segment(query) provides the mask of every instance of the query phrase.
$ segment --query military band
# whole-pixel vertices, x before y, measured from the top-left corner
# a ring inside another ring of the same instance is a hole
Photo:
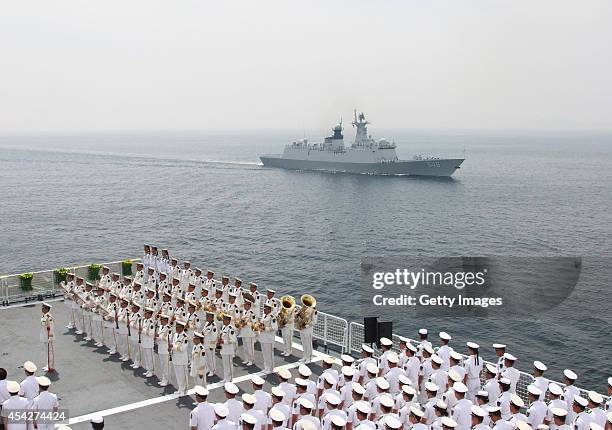
[[[184,395],[190,384],[205,385],[207,378],[217,373],[216,356],[220,356],[223,382],[232,382],[234,372],[234,359],[238,352],[240,338],[242,345],[243,365],[250,366],[255,363],[255,343],[259,341],[262,349],[265,373],[272,373],[274,366],[274,348],[277,332],[281,331],[284,345],[282,355],[290,356],[294,329],[299,330],[303,340],[308,340],[308,334],[316,320],[315,301],[310,295],[300,314],[292,296],[283,296],[281,301],[274,298],[275,291],[269,288],[263,297],[256,283],[251,283],[244,289],[242,279],[235,278],[232,285],[229,276],[222,276],[221,282],[214,280],[214,271],[193,268],[187,260],[180,267],[176,258],[170,259],[166,251],[159,258],[155,248],[147,245],[142,262],[137,262],[134,276],[121,276],[104,266],[98,282],[87,282],[71,273],[61,285],[69,315],[67,328],[76,330],[77,334],[85,334],[84,340],[93,340],[96,347],[106,347],[111,355],[118,354],[120,360],[135,369],[144,368],[144,377],[158,377],[160,387],[170,384],[170,372],[174,373],[179,395]],[[53,368],[53,321],[48,308],[41,321],[41,342],[48,353],[48,367]],[[304,345],[304,351],[311,354],[312,346]],[[50,327],[50,337],[45,333],[46,327]]]

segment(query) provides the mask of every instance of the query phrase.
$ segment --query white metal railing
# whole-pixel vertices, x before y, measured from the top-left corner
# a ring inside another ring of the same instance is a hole
[[[0,306],[7,306],[13,303],[26,302],[33,300],[55,297],[64,294],[59,289],[59,284],[55,282],[54,269],[32,272],[32,291],[23,291],[20,287],[20,281],[19,274],[6,275],[0,276]],[[78,266],[65,267],[77,276],[80,276],[86,279],[88,278],[88,269],[89,265],[82,265]],[[111,273],[119,273],[123,277],[122,268],[123,270],[122,261],[99,263],[110,268]],[[129,259],[134,262],[141,260],[139,258]],[[135,268],[132,264],[132,273]]]

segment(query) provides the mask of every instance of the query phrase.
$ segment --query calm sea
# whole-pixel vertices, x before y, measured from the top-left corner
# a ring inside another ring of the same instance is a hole
[[[400,158],[410,158],[417,152],[461,157],[465,150],[467,160],[452,180],[295,172],[260,167],[258,153],[277,152],[298,133],[234,132],[4,136],[0,137],[0,274],[122,259],[139,255],[144,242],[167,246],[178,259],[188,258],[197,265],[296,295],[306,292],[316,295],[321,310],[359,321],[363,317],[355,305],[362,256],[577,256],[583,258],[584,271],[572,296],[559,307],[527,319],[495,318],[478,319],[424,318],[418,320],[386,315],[395,321],[394,331],[413,337],[422,325],[435,333],[442,329],[454,335],[453,343],[459,350],[467,339],[481,343],[484,357],[491,357],[490,342],[505,342],[519,359],[517,366],[528,371],[536,358],[550,365],[549,377],[557,379],[566,366],[579,373],[579,385],[604,391],[612,354],[611,294],[612,264],[612,134],[596,133],[421,131],[387,132],[398,144]]]

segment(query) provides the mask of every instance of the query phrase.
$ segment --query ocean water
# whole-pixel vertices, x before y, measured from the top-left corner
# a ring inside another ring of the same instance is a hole
[[[422,325],[434,333],[444,330],[455,336],[451,344],[461,351],[467,339],[481,343],[484,357],[491,357],[490,342],[504,342],[519,359],[516,367],[528,371],[536,358],[550,365],[549,377],[557,380],[566,366],[579,373],[579,386],[605,391],[612,353],[611,271],[612,263],[612,134],[594,133],[447,131],[376,131],[377,135],[395,139],[401,159],[420,152],[457,157],[465,152],[467,160],[451,180],[298,172],[261,168],[256,154],[277,152],[301,132],[218,132],[43,135],[0,136],[0,274],[122,259],[140,255],[143,242],[169,248],[173,256],[190,260],[197,266],[296,295],[307,292],[317,297],[320,309],[359,322],[363,316],[356,305],[361,257],[410,255],[425,257],[460,256],[575,256],[583,258],[583,271],[574,293],[558,307],[526,319],[491,315],[486,318],[408,317],[400,313],[383,316],[394,321],[394,331],[414,338]]]

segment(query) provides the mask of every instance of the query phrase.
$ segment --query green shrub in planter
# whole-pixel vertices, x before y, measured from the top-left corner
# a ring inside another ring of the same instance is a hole
[[[132,260],[126,260],[122,261],[122,275],[125,276],[132,276]]]
[[[33,290],[32,283],[33,274],[31,273],[24,273],[19,275],[20,287],[21,290],[26,291],[31,291]]]
[[[58,268],[53,271],[54,280],[55,284],[60,284],[61,282],[65,282],[67,278],[67,274],[71,271],[69,269],[65,268]]]
[[[102,265],[98,264],[90,264],[88,267],[88,280],[91,281],[99,280],[100,279],[100,275],[99,273],[102,267]]]

